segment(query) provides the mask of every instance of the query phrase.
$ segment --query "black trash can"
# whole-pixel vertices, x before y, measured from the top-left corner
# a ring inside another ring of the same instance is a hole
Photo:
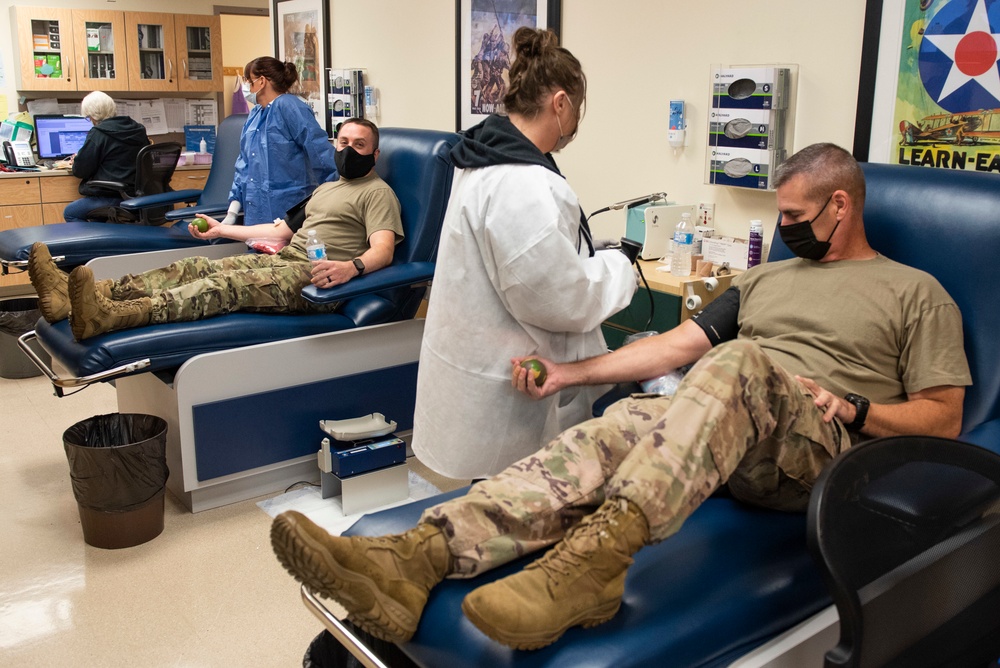
[[[42,373],[18,346],[17,338],[35,328],[35,324],[41,315],[37,307],[37,298],[18,298],[0,301],[0,377],[10,379],[20,379],[38,376]],[[47,365],[51,364],[51,357],[35,342],[33,349],[36,353]]]
[[[150,541],[162,532],[164,516],[164,492],[168,474],[165,454],[167,423],[162,418],[150,415],[113,413],[93,417],[77,423],[65,431],[63,437],[74,495],[77,501],[85,542],[98,548],[113,549],[129,547]]]

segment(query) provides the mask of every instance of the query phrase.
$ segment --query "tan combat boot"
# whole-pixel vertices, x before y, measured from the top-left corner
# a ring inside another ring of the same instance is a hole
[[[70,304],[68,290],[68,275],[56,266],[46,245],[40,242],[34,242],[31,247],[28,260],[28,270],[30,281],[38,296],[38,308],[47,322],[54,323],[62,320],[69,316]]]
[[[151,322],[152,306],[151,299],[147,297],[124,301],[113,301],[106,297],[95,284],[93,273],[86,265],[75,268],[69,275],[68,287],[70,303],[70,326],[76,340],[82,340],[107,332],[147,325]]]
[[[382,537],[334,537],[298,512],[288,511],[278,516],[272,524],[271,542],[278,559],[294,578],[319,594],[337,601],[348,610],[348,619],[375,637],[395,643],[407,642],[415,633],[430,590],[451,572],[453,561],[441,528],[424,523],[402,534]]]
[[[627,568],[634,562],[631,556],[649,541],[648,523],[640,508],[620,497],[608,500],[594,513],[585,518],[545,555],[517,573],[473,590],[464,599],[462,609],[467,618],[487,636],[511,648],[522,650],[538,649],[554,642],[572,626],[592,627],[610,620],[620,608]]]

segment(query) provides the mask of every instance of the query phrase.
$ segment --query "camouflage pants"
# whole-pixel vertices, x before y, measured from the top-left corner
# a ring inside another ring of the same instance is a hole
[[[152,323],[196,320],[237,311],[294,313],[299,312],[329,312],[336,309],[337,304],[319,306],[308,302],[299,294],[310,282],[311,263],[293,253],[283,252],[275,255],[245,254],[213,260],[201,257],[186,258],[162,268],[136,275],[128,275],[113,284],[111,292],[114,299],[123,300],[145,297],[152,297]]]
[[[626,497],[642,509],[649,523],[653,543],[673,535],[693,511],[724,482],[735,497],[748,503],[781,510],[804,510],[815,479],[831,458],[852,444],[840,422],[823,423],[822,413],[796,379],[771,361],[756,344],[735,340],[712,349],[686,376],[673,398],[636,395],[613,404],[604,415],[567,430],[535,454],[518,461],[493,478],[473,486],[467,495],[427,509],[421,520],[443,527],[456,563],[455,577],[470,577],[557,542],[573,526],[611,497]]]

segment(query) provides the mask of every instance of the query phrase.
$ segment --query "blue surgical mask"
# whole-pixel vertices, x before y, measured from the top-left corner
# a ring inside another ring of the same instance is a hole
[[[257,99],[256,101],[257,94],[251,91],[251,84],[248,82],[244,82],[242,85],[242,93],[248,104],[253,105],[257,105]]]

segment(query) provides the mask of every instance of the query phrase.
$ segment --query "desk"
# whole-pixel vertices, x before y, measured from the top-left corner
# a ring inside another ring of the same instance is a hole
[[[678,325],[725,291],[730,286],[734,274],[718,277],[718,286],[711,293],[707,290],[702,278],[693,276],[684,278],[677,277],[665,272],[656,271],[656,267],[663,266],[659,262],[639,260],[639,264],[652,292],[654,307],[654,317],[648,329],[664,332]],[[627,308],[608,319],[601,327],[609,348],[614,349],[620,347],[625,337],[637,331],[644,331],[650,316],[650,299],[647,291],[642,284]],[[684,302],[689,290],[701,298],[702,306],[693,312],[685,306]]]
[[[0,230],[63,223],[63,210],[68,203],[80,198],[79,189],[80,179],[73,176],[69,170],[44,170],[36,172],[0,173]],[[178,166],[169,184],[173,190],[192,189],[203,189],[211,165]],[[27,272],[0,276],[0,295],[7,294],[6,288],[13,286],[23,286],[29,283]],[[24,294],[24,289],[20,288],[17,294]]]

